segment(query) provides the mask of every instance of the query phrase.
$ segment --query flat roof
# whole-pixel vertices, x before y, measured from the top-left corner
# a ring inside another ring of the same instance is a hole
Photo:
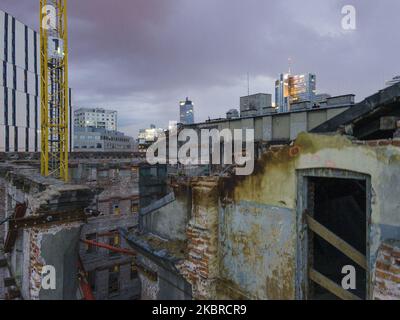
[[[239,121],[247,119],[260,118],[272,116],[281,116],[290,114],[294,113],[309,112],[315,112],[323,110],[334,109],[344,108],[346,107],[350,108],[356,105],[354,104],[344,104],[346,105],[324,106],[317,108],[306,109],[294,110],[286,112],[276,112],[262,115],[250,116],[229,119],[225,118],[216,119],[214,120],[212,119],[207,121],[183,125],[186,127],[196,126],[200,125],[204,125],[212,123],[217,123],[228,122]]]

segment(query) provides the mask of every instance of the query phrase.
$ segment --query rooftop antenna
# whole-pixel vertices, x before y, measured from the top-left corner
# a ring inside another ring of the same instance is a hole
[[[247,74],[247,85],[248,97],[250,94],[250,82],[249,71]]]
[[[288,74],[292,74],[291,73],[292,60],[289,56],[288,61],[288,65],[289,67]]]
[[[247,74],[247,92],[248,90],[247,99],[247,109],[250,109],[250,82],[249,71]]]

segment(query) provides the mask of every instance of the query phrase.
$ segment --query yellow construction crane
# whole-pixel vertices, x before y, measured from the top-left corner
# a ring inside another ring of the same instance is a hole
[[[67,19],[67,0],[40,0],[40,35],[41,95],[41,174],[44,176],[51,176],[68,182],[68,116],[69,98],[68,75],[68,42]]]

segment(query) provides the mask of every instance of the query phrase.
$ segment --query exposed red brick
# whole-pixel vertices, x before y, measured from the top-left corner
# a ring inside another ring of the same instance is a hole
[[[400,266],[395,265],[391,265],[388,270],[390,272],[396,275],[400,275]]]
[[[393,140],[392,143],[393,146],[400,147],[400,140],[396,139],[397,140]]]
[[[393,246],[389,245],[390,244],[382,243],[380,249],[382,253],[385,253],[391,255],[393,251]]]
[[[399,300],[400,296],[400,265],[397,264],[397,258],[393,257],[399,252],[400,248],[400,243],[395,241],[389,241],[382,244],[379,249],[376,264],[374,292],[374,299],[385,300],[383,299]]]
[[[384,146],[391,145],[392,143],[392,141],[390,140],[379,140],[378,143],[379,146]]]
[[[370,146],[374,147],[378,145],[378,142],[376,141],[367,141],[367,144]]]
[[[394,251],[392,253],[392,257],[397,258],[395,259],[400,259],[400,252]]]
[[[386,263],[387,262],[378,261],[376,264],[377,269],[379,270],[388,271],[390,267],[390,264]]]

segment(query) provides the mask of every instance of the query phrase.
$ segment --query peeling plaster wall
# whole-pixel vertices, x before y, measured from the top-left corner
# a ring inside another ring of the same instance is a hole
[[[292,210],[285,208],[253,203],[241,200],[238,204],[227,206],[221,215],[220,226],[221,239],[220,244],[220,275],[221,279],[239,284],[241,289],[248,298],[267,299],[289,299],[293,297],[294,291],[293,277],[295,269],[295,261],[293,255],[293,248],[295,244],[296,228],[296,220]]]
[[[251,298],[264,299],[295,299],[296,226],[296,200],[297,196],[296,173],[297,169],[330,168],[353,171],[371,176],[372,192],[371,207],[372,211],[370,237],[370,265],[372,273],[377,251],[382,241],[386,239],[400,239],[400,222],[398,194],[400,178],[400,140],[389,145],[384,142],[377,146],[372,143],[354,142],[343,136],[330,136],[301,133],[293,146],[286,146],[268,151],[256,165],[256,169],[253,175],[241,179],[234,177],[220,190],[227,205],[221,207],[220,220],[219,276],[223,280],[222,291],[231,286],[245,293]],[[219,292],[220,297],[229,297],[226,292]]]

